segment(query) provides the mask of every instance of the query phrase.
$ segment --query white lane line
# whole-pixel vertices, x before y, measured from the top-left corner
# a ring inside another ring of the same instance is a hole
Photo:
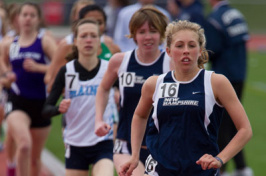
[[[251,85],[252,88],[258,91],[260,91],[266,93],[266,83],[262,82],[252,82]]]
[[[54,176],[64,176],[65,174],[65,168],[63,163],[57,158],[48,150],[47,149],[43,149],[41,157],[42,158],[42,162],[49,170],[53,175],[54,173]]]

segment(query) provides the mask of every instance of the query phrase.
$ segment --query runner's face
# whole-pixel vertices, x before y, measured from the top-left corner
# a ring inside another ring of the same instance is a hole
[[[201,54],[201,50],[200,48],[198,39],[199,39],[198,35],[194,32],[190,30],[182,30],[180,31],[179,31],[173,35],[172,44],[171,42],[170,48],[167,48],[167,52],[174,62],[176,68],[179,69],[193,69],[198,66],[197,65],[198,58],[199,58]]]
[[[78,34],[75,43],[78,49],[79,53],[80,54],[86,56],[97,54],[97,50],[99,45],[100,40],[99,37],[99,29],[97,25],[95,24],[90,23],[86,23],[81,25],[78,27]]]
[[[155,50],[157,50],[160,42],[160,33],[154,27],[150,26],[149,26],[148,22],[145,22],[138,30],[137,28],[135,39],[137,43],[139,48],[152,51]]]
[[[24,5],[22,8],[18,18],[19,26],[20,26],[20,30],[25,30],[27,31],[32,30],[36,30],[38,29],[39,21],[39,17],[37,11],[35,7],[30,5]]]

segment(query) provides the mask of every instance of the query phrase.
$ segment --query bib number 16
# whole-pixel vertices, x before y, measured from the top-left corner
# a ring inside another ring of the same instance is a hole
[[[159,92],[159,96],[162,98],[167,97],[177,97],[178,91],[178,84],[174,83],[162,83],[160,86]]]

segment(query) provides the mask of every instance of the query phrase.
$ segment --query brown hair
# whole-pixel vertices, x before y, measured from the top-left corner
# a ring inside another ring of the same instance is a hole
[[[178,20],[180,21],[175,21],[171,23],[167,26],[165,34],[166,36],[166,45],[169,49],[170,47],[173,39],[173,35],[182,30],[189,30],[194,32],[198,35],[198,39],[199,45],[201,49],[202,50],[201,55],[198,60],[198,67],[200,68],[204,68],[204,64],[207,63],[209,58],[208,53],[205,47],[206,47],[206,40],[204,32],[204,30],[199,24],[187,21],[188,20]]]
[[[16,17],[19,13],[19,5],[16,3],[12,3],[8,5],[7,8],[7,15],[9,24],[12,25],[12,23],[15,19]]]
[[[36,9],[39,20],[39,22],[38,29],[42,27],[46,27],[42,13],[42,11],[40,7],[37,3],[33,2],[24,2],[20,7],[18,11],[19,15],[20,14],[23,7],[27,5],[30,6],[34,7]]]
[[[21,12],[22,8],[26,5],[32,6],[36,9],[38,17],[41,19],[42,17],[42,12],[40,7],[37,3],[31,2],[26,2],[22,4],[19,9],[19,15]]]
[[[129,26],[130,34],[126,37],[131,38],[133,38],[136,43],[136,41],[135,39],[137,30],[147,21],[150,27],[151,26],[155,28],[155,29],[159,31],[160,35],[160,44],[163,43],[163,42],[165,38],[165,30],[168,23],[168,18],[161,12],[153,6],[149,5],[143,7],[134,13],[130,21]]]
[[[75,22],[75,19],[74,19],[76,12],[77,14],[77,9],[78,5],[90,5],[95,3],[95,1],[93,0],[77,0],[72,7],[71,11],[70,16],[71,23]]]

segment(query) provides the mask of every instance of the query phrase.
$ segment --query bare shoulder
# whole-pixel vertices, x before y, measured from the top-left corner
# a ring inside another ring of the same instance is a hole
[[[67,40],[65,39],[67,38],[65,38],[61,39],[58,43],[58,47],[64,47],[62,48],[66,47],[70,47],[69,46],[71,47],[73,45],[68,44]]]
[[[112,44],[113,43],[113,39],[110,37],[106,35],[104,35],[104,42],[107,44]]]
[[[68,44],[66,40],[67,39],[62,38],[64,39],[62,39],[58,42],[57,43],[57,51],[62,52],[63,51],[67,53],[69,53],[69,51],[72,51],[72,47],[73,45],[72,44]]]
[[[220,74],[213,73],[211,79],[212,84],[213,88],[220,88],[224,86],[226,84],[230,83],[229,81],[224,75]]]
[[[121,51],[118,45],[115,44],[112,38],[106,35],[104,35],[104,42],[108,48],[111,52],[113,54],[120,52],[121,52]]]
[[[159,76],[150,76],[144,83],[143,87],[143,91],[146,93],[151,94],[149,93],[153,94],[155,90],[158,77]]]
[[[230,82],[224,75],[220,74],[213,73],[211,78],[211,82],[214,95],[216,99],[219,103],[221,103],[220,101],[222,97],[226,96],[224,95],[229,95],[233,90],[232,86]]]
[[[3,47],[4,46],[7,47],[8,46],[13,42],[14,38],[15,37],[6,36],[2,39],[1,43]]]
[[[4,53],[8,54],[9,52],[8,53],[11,43],[12,45],[12,43],[14,39],[13,37],[5,37],[0,43],[0,51],[1,49],[0,53],[1,51],[0,55],[4,55],[2,54]]]
[[[47,35],[53,37],[54,37],[54,36],[51,30],[47,29],[45,31],[45,35]]]
[[[125,55],[125,53],[117,53],[113,55],[109,61],[109,65],[119,67],[121,64]]]
[[[42,43],[43,49],[46,54],[48,57],[48,58],[52,59],[53,56],[57,49],[56,40],[51,36],[46,34],[42,36],[44,37],[43,38]]]
[[[45,33],[45,35],[43,35],[43,41],[47,43],[52,43],[50,42],[56,43],[56,42],[55,38],[51,35],[49,35]]]

